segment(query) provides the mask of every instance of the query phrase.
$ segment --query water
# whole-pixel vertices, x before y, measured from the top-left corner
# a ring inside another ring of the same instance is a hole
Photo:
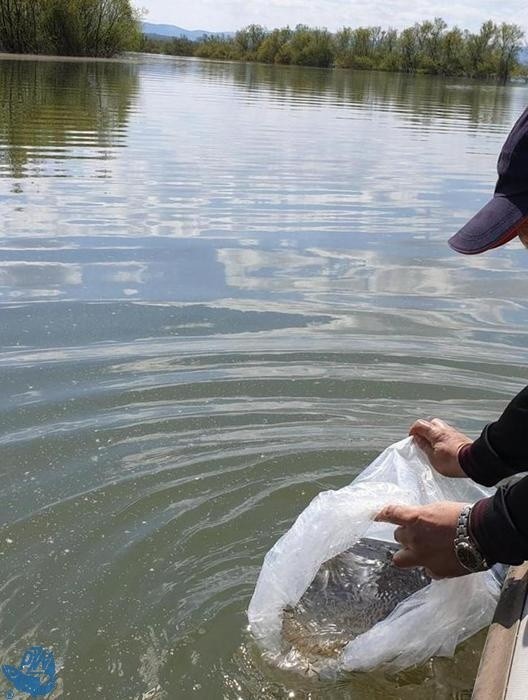
[[[17,664],[22,651],[32,643],[52,647],[61,669],[56,698],[221,698],[468,698],[484,638],[469,641],[453,660],[440,660],[394,678],[358,674],[337,685],[279,674],[263,665],[246,631],[246,609],[264,554],[318,491],[346,485],[382,448],[406,435],[410,423],[419,416],[438,415],[476,436],[526,382],[526,253],[518,243],[473,259],[455,255],[444,242],[491,195],[499,146],[528,99],[527,87],[482,85],[420,77],[140,57],[114,62],[0,60],[0,248],[1,572],[0,662]]]
[[[282,638],[288,642],[286,662],[290,665],[296,664],[297,672],[323,677],[350,641],[367,632],[377,623],[386,619],[400,602],[431,583],[431,579],[420,568],[398,569],[392,563],[392,557],[399,547],[371,539],[361,539],[351,548],[324,562],[317,572],[313,580],[296,605],[285,607],[282,619]]]

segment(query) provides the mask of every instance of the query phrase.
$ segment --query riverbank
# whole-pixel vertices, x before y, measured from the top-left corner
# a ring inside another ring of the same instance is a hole
[[[344,68],[337,66],[331,66],[327,67],[272,64],[259,61],[252,61],[240,59],[202,58],[195,56],[178,55],[144,51],[146,52],[127,52],[113,58],[95,57],[86,57],[44,54],[25,54],[0,52],[0,61],[16,60],[21,61],[84,63],[104,63],[108,64],[129,63],[139,63],[146,58],[163,60],[164,59],[196,60],[208,61],[219,64],[224,63],[243,65],[248,64],[270,68],[275,67],[283,69],[321,69],[333,71],[346,71],[363,73],[376,72],[410,77],[460,79],[477,84],[496,83],[496,79],[488,77],[472,78],[466,76],[438,75],[417,71],[411,74],[404,71],[390,71],[379,69]],[[524,76],[517,76],[510,78],[507,82],[511,84],[528,84],[528,74]]]
[[[123,62],[123,60],[127,60],[132,56],[142,54],[124,54],[111,58],[95,57],[70,56],[46,54],[36,54],[14,53],[0,52],[0,60],[19,60],[32,61],[36,60],[41,61],[54,61],[77,62],[95,62],[114,63]]]

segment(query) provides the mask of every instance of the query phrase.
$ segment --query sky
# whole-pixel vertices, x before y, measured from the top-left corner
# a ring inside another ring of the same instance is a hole
[[[378,25],[399,28],[411,25],[415,22],[440,16],[451,26],[455,24],[473,31],[478,29],[484,20],[491,19],[499,23],[504,21],[521,25],[528,35],[528,2],[524,0],[510,0],[503,2],[492,0],[440,0],[436,2],[429,0],[132,0],[136,6],[145,8],[149,12],[145,18],[149,22],[173,24],[186,29],[200,29],[210,31],[231,31],[252,23],[257,23],[269,28],[303,23],[312,26],[324,26],[332,30],[345,26],[355,26]]]

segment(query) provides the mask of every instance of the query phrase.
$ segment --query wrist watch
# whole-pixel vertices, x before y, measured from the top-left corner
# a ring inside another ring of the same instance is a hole
[[[454,542],[454,547],[456,556],[460,564],[468,571],[473,573],[487,570],[489,567],[484,557],[478,549],[469,532],[469,520],[472,507],[473,506],[469,505],[464,507],[459,516],[456,531]]]

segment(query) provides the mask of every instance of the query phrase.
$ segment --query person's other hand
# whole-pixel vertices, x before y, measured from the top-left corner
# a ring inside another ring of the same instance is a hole
[[[428,575],[435,579],[460,576],[470,573],[459,562],[454,551],[454,542],[459,515],[466,504],[448,501],[422,506],[388,505],[379,512],[374,520],[398,525],[394,533],[394,538],[403,547],[393,555],[393,563],[400,568],[424,567]]]
[[[418,445],[426,454],[433,468],[444,476],[453,477],[463,477],[467,476],[460,466],[458,459],[458,452],[462,446],[473,442],[470,438],[457,430],[440,419],[435,418],[431,420],[418,419],[410,428],[409,433],[416,441]]]

